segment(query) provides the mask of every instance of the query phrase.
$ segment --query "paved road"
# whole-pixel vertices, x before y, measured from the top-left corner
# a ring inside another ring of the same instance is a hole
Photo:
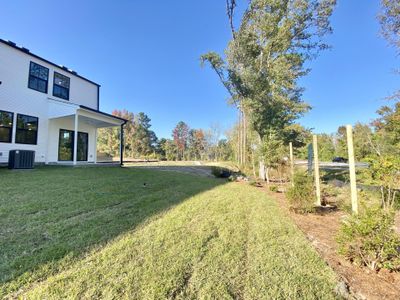
[[[320,162],[319,165],[321,169],[329,169],[336,170],[347,169],[349,168],[349,164],[347,163],[343,163],[325,162]],[[295,163],[296,165],[303,166],[307,166],[308,162],[307,160],[296,160]],[[368,168],[369,165],[366,163],[357,162],[359,163],[355,163],[356,168]]]

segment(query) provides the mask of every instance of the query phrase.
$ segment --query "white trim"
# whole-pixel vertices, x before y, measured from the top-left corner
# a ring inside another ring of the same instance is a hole
[[[75,115],[74,130],[74,136],[73,153],[73,164],[76,165],[77,163],[77,149],[78,139],[78,135],[79,115],[77,110]]]
[[[94,163],[97,163],[97,145],[98,131],[96,127],[95,131],[94,144],[95,142],[94,149]]]

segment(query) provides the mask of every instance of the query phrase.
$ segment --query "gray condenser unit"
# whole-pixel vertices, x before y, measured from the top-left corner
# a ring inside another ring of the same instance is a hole
[[[25,150],[10,150],[9,155],[8,164],[8,168],[11,169],[32,169],[34,166],[35,155],[35,151]]]

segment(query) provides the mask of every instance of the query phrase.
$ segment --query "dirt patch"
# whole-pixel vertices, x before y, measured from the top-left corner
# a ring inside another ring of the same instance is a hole
[[[350,263],[337,254],[337,245],[335,238],[339,228],[341,220],[346,214],[339,211],[328,212],[323,214],[313,214],[303,215],[290,212],[284,194],[270,192],[266,187],[262,187],[268,195],[276,199],[285,212],[292,218],[298,227],[310,241],[315,248],[324,259],[339,276],[342,281],[347,285],[351,293],[350,299],[400,299],[400,273],[392,273],[384,270],[377,273]]]

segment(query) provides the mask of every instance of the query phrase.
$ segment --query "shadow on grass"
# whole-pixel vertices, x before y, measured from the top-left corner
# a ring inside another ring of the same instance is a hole
[[[0,296],[18,289],[27,284],[55,273],[71,262],[83,256],[86,252],[101,246],[125,232],[130,231],[142,223],[195,195],[214,188],[227,182],[221,179],[207,178],[174,172],[162,172],[144,169],[107,167],[95,168],[43,167],[28,171],[10,171],[6,169],[0,169],[0,288]]]

